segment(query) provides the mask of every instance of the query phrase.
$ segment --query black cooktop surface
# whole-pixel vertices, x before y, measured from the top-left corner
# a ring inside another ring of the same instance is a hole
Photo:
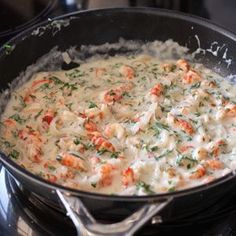
[[[0,45],[4,43],[13,36],[30,26],[43,20],[74,11],[79,10],[103,7],[110,7],[139,6],[165,8],[189,13],[207,18],[220,25],[236,33],[236,0],[140,0],[91,0],[87,1],[83,0],[0,0]],[[0,236],[19,235],[25,236],[34,235],[76,235],[75,229],[72,223],[68,217],[60,212],[57,212],[49,206],[33,196],[25,190],[20,188],[17,184],[0,165]],[[147,225],[140,230],[136,235],[188,235],[195,236],[200,235],[209,236],[229,236],[236,235],[236,191],[234,195],[226,196],[213,206],[200,214],[169,223],[163,223],[159,225]]]
[[[79,10],[83,7],[84,8],[86,2],[81,0],[82,1],[77,1],[69,0],[65,1],[61,0],[10,0],[12,1],[4,0],[0,0],[0,44],[8,40],[13,36],[22,31],[28,27],[47,19],[52,18],[59,15]]]
[[[35,0],[33,1],[27,1],[21,2],[24,4],[11,4],[15,2],[13,1],[0,1],[0,16],[1,18],[0,31],[2,34],[8,32],[12,30],[19,30],[25,26],[29,24],[34,23],[40,20],[40,18],[47,14],[48,14],[49,11],[53,9],[55,4],[56,4],[56,0],[51,0],[39,1]]]

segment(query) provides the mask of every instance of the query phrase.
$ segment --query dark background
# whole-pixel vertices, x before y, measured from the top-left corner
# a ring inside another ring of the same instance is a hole
[[[137,6],[165,8],[192,14],[207,18],[220,25],[236,33],[236,0],[0,0],[0,43],[4,43],[13,36],[30,26],[43,20],[73,11],[88,9],[112,7],[125,7],[129,6],[133,7]]]

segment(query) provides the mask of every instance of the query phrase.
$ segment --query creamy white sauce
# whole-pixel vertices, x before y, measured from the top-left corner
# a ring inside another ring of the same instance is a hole
[[[35,73],[30,80],[15,90],[2,116],[1,139],[1,149],[18,163],[30,171],[52,182],[82,190],[109,194],[138,195],[173,191],[202,184],[224,175],[236,167],[236,156],[235,152],[236,140],[236,87],[200,64],[190,64],[185,61],[167,60],[160,57],[171,44],[158,42],[152,46],[161,48],[156,54],[151,56],[146,54],[125,56],[115,56],[104,59],[98,58],[89,59],[79,67],[69,71],[56,71]],[[66,61],[70,60],[67,54]],[[90,50],[96,50],[96,46]]]

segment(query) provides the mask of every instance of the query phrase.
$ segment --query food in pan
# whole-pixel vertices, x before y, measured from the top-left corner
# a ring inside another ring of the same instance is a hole
[[[131,195],[143,195],[175,191],[207,183],[226,174],[236,167],[236,86],[200,64],[191,63],[184,59],[172,60],[161,60],[153,56],[147,55],[118,56],[88,61],[77,68],[67,71],[60,71],[42,72],[34,74],[28,82],[14,91],[1,118],[1,150],[20,165],[31,172],[51,182],[81,190],[108,194]]]

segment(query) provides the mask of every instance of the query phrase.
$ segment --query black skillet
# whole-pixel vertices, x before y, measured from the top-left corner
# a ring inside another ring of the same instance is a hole
[[[189,48],[191,52],[198,50],[195,59],[223,75],[236,74],[236,36],[221,28],[205,20],[169,11],[144,8],[123,8],[121,9],[113,9],[86,11],[63,16],[54,21],[45,22],[26,31],[12,39],[8,44],[15,47],[3,46],[0,51],[0,89],[6,89],[9,83],[30,65],[57,45],[62,51],[72,46],[78,46],[91,44],[95,45],[117,42],[120,37],[129,40],[138,40],[147,41],[172,39],[180,44]],[[194,188],[170,193],[145,196],[110,196],[80,191],[50,183],[28,172],[2,153],[0,157],[1,161],[10,173],[26,188],[38,196],[44,199],[57,209],[66,212],[61,206],[62,202],[73,221],[80,235],[131,235],[152,217],[157,214],[161,216],[163,221],[170,221],[176,218],[196,213],[213,204],[222,197],[234,190],[235,184],[233,172],[213,182]],[[94,217],[98,220],[120,221],[117,223],[104,225],[97,222]],[[34,29],[38,29],[39,34],[31,34]],[[44,28],[45,24],[49,26]]]

